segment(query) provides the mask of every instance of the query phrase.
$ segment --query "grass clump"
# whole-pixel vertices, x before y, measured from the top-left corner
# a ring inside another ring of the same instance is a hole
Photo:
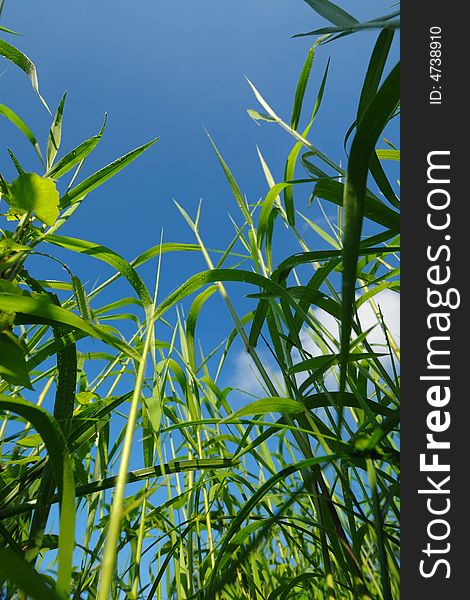
[[[2,593],[9,598],[257,599],[390,599],[399,597],[399,346],[382,311],[382,300],[399,293],[399,200],[383,166],[391,151],[375,148],[398,109],[399,72],[386,67],[398,14],[364,24],[330,2],[306,2],[331,21],[331,26],[312,33],[319,36],[302,67],[289,120],[279,116],[250,81],[259,108],[248,111],[256,121],[283,128],[293,139],[282,180],[276,181],[260,151],[259,160],[268,187],[264,199],[248,201],[214,141],[210,139],[240,212],[232,240],[219,252],[207,249],[200,228],[201,210],[192,218],[180,204],[176,206],[194,236],[194,243],[162,242],[131,261],[96,243],[60,235],[60,230],[86,196],[150,148],[155,139],[82,179],[81,166],[105,134],[105,123],[98,133],[61,157],[60,147],[65,95],[53,117],[44,155],[34,134],[13,110],[0,106],[0,112],[29,140],[44,166],[43,173],[29,173],[9,151],[18,176],[11,182],[0,176],[4,224],[0,241],[0,408],[2,412],[0,494],[0,566]],[[299,129],[315,52],[320,44],[360,29],[380,29],[359,99],[356,118],[345,138],[351,138],[347,168],[338,165],[307,139],[322,104],[328,73],[327,66],[306,127]],[[115,274],[93,290],[64,264],[66,276],[60,281],[28,269],[35,254],[52,264],[60,260],[57,248],[93,257],[115,268]],[[183,251],[201,256],[207,266],[161,299],[160,272],[167,253]],[[212,302],[225,304],[228,334],[208,352],[203,349],[203,333]],[[232,386],[225,374],[235,349],[242,349],[258,383],[248,391]],[[28,73],[38,94],[37,77],[29,59],[6,42],[0,42],[0,53]],[[301,191],[306,189],[326,220],[325,228],[302,213]],[[151,259],[157,264],[155,282],[148,287],[137,270]],[[113,282],[125,278],[132,295],[109,300]],[[287,239],[298,250],[278,260],[277,241]]]

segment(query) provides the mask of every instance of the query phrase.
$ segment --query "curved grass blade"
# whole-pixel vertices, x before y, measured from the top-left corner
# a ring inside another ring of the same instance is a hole
[[[310,121],[302,134],[302,138],[306,138],[314,122],[322,101],[326,84],[330,61],[328,60],[311,117]],[[297,160],[303,145],[299,140],[295,145],[288,157],[285,168],[284,178],[286,182],[294,179]],[[295,225],[294,194],[293,186],[287,186],[284,190],[284,200],[286,212],[288,220],[291,225]],[[303,71],[298,86],[296,96],[296,102],[294,105],[294,110],[292,119],[295,120],[297,125],[307,81],[302,80],[302,76],[309,78]],[[311,50],[313,59],[314,46]],[[291,125],[293,130],[297,128]]]
[[[199,294],[193,302],[187,318],[186,329],[186,342],[189,362],[194,373],[196,373],[195,339],[195,331],[197,319],[202,308],[205,302],[218,290],[217,286],[213,286],[208,288]]]
[[[140,276],[128,262],[118,254],[110,249],[98,244],[84,240],[56,235],[46,235],[44,241],[76,252],[92,256],[110,265],[118,271],[124,277],[128,280],[138,295],[142,303],[144,309],[147,311],[151,308],[153,301],[151,296],[145,284]]]
[[[309,51],[301,72],[297,85],[291,119],[291,129],[297,129],[299,122],[303,103],[305,94],[311,71],[315,52],[315,46],[312,46]]]
[[[29,141],[31,143],[43,166],[45,165],[39,145],[36,138],[31,130],[21,118],[11,109],[3,104],[0,104],[0,114],[4,116],[14,125],[18,128]]]
[[[347,360],[352,322],[355,293],[356,271],[357,260],[359,252],[366,193],[367,178],[371,157],[375,150],[375,146],[381,133],[395,109],[399,100],[400,84],[399,63],[391,72],[380,88],[375,97],[369,104],[359,124],[351,148],[343,199],[344,213],[343,262],[341,338],[340,386],[341,392],[345,389],[347,373]]]
[[[0,56],[2,56],[17,66],[26,73],[30,80],[33,88],[41,101],[50,114],[50,110],[46,102],[39,92],[37,73],[34,63],[22,52],[2,39],[0,39]]]
[[[259,488],[248,500],[232,521],[227,531],[223,537],[214,565],[205,590],[203,596],[209,598],[214,598],[216,593],[220,591],[225,585],[224,577],[219,574],[219,566],[221,562],[225,560],[225,553],[232,539],[239,531],[244,521],[259,502],[276,484],[285,479],[290,475],[303,469],[320,465],[323,463],[329,463],[338,458],[334,455],[307,459],[286,467],[274,475]]]
[[[342,28],[347,28],[359,23],[357,19],[338,6],[328,0],[304,0],[314,11],[335,25]]]
[[[400,217],[398,213],[379,200],[373,195],[369,191],[365,191],[363,203],[363,211],[364,217],[397,233],[400,231]],[[343,183],[330,178],[325,178],[318,181],[315,186],[313,192],[313,196],[326,200],[340,206],[344,206],[344,193],[345,187]]]
[[[49,170],[53,164],[61,143],[62,125],[64,106],[67,93],[65,92],[59,104],[52,124],[49,131],[46,155],[47,163],[46,169]]]
[[[211,144],[217,156],[232,191],[232,193],[244,217],[249,224],[252,220],[247,204],[246,200],[241,191],[235,179],[228,166],[224,160],[217,147],[209,134],[207,134],[209,138]]]
[[[101,139],[106,125],[106,115],[103,124],[98,134],[82,143],[58,161],[54,166],[50,167],[46,174],[46,176],[54,178],[59,178],[69,171],[79,163],[83,161],[95,148]]]
[[[80,330],[89,335],[109,344],[135,360],[140,361],[140,355],[134,349],[117,337],[108,332],[102,327],[89,323],[75,314],[65,309],[52,304],[47,298],[22,296],[0,293],[0,309],[6,311],[15,312],[17,316],[16,321],[24,323],[38,322],[52,324],[56,323]]]
[[[158,139],[157,137],[146,144],[137,148],[109,164],[101,169],[67,192],[63,195],[60,202],[61,208],[65,208],[84,199],[85,196],[111,178],[141,155],[146,150],[155,144]]]
[[[394,36],[394,32],[390,30],[383,30],[379,35],[371,56],[365,78],[362,88],[357,113],[357,122],[360,122],[370,102],[374,99],[380,84],[384,71],[386,63]]]
[[[57,590],[61,595],[69,592],[72,572],[72,558],[74,546],[75,516],[75,490],[72,463],[63,434],[57,422],[47,411],[20,398],[12,398],[0,395],[0,409],[10,411],[21,416],[30,422],[41,436],[46,446],[50,463],[59,489],[61,504],[59,547],[58,559],[59,559]]]

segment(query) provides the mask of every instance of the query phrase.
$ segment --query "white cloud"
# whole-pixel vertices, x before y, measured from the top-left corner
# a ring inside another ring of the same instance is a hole
[[[398,346],[399,345],[400,319],[400,295],[390,290],[386,289],[373,296],[373,301],[381,310],[385,324]],[[364,332],[373,327],[372,331],[367,336],[368,341],[371,345],[386,344],[385,336],[371,303],[367,301],[359,308],[358,315],[362,330]],[[338,323],[335,318],[321,309],[317,308],[314,312],[315,317],[324,328],[329,331],[335,340],[339,340],[339,328]],[[321,353],[319,348],[312,338],[311,330],[305,326],[300,333],[303,348],[315,357]]]
[[[265,396],[267,393],[260,381],[261,380],[253,361],[247,352],[243,350],[237,353],[232,359],[233,369],[229,382],[232,386],[256,396]],[[385,323],[395,341],[399,346],[400,317],[400,295],[387,289],[374,296],[375,305],[380,307]],[[384,333],[370,302],[365,302],[358,310],[362,332],[374,327],[367,337],[369,342],[375,351],[388,353]],[[282,384],[282,375],[273,358],[267,351],[258,351],[258,354],[276,387],[281,392],[279,384]],[[333,339],[339,340],[339,328],[336,319],[318,307],[314,312],[315,317],[324,328],[331,333]],[[312,337],[312,333],[309,327],[303,327],[300,333],[300,339],[304,350],[313,356],[319,356],[322,352]],[[336,378],[331,370],[325,381],[327,389],[332,389],[336,388]],[[292,354],[294,363],[301,360],[299,352],[295,349]],[[382,359],[385,367],[389,369],[391,359],[387,356]],[[330,343],[332,353],[338,352],[338,348]],[[298,383],[302,383],[303,377],[301,373],[297,378]]]
[[[233,357],[233,370],[229,380],[230,385],[255,396],[264,396],[269,395],[267,392],[253,360],[247,351],[241,350]],[[276,387],[278,387],[277,382],[282,380],[280,370],[273,363],[273,358],[267,356],[266,352],[257,350],[257,353],[260,358],[265,369]]]

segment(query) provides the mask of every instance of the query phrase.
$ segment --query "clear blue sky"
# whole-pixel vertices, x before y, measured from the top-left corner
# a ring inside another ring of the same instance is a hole
[[[297,77],[313,38],[290,39],[294,34],[327,25],[303,0],[240,0],[236,2],[217,0],[140,0],[136,2],[117,0],[48,0],[7,0],[1,23],[24,34],[12,41],[37,64],[41,91],[54,111],[65,89],[68,93],[63,136],[63,153],[97,132],[107,111],[109,116],[106,134],[82,173],[89,173],[155,136],[162,138],[147,154],[97,191],[93,191],[61,233],[102,243],[130,259],[159,241],[162,228],[165,241],[195,241],[172,201],[174,197],[193,215],[199,199],[203,198],[202,230],[208,247],[224,248],[233,234],[227,213],[238,215],[235,203],[203,129],[207,127],[250,201],[255,201],[268,191],[255,151],[258,144],[278,181],[282,180],[284,160],[293,143],[287,134],[269,123],[259,127],[247,116],[246,108],[259,108],[244,77],[248,75],[279,115],[289,119]],[[354,114],[367,63],[377,32],[357,34],[318,48],[306,108],[309,113],[327,60],[331,56],[331,66],[323,106],[310,139],[337,162],[345,160],[341,143]],[[44,146],[51,119],[32,92],[25,75],[2,61],[1,102],[15,109],[30,126]],[[10,179],[14,177],[5,147],[10,145],[28,170],[41,169],[33,152],[4,118],[0,123],[0,170]],[[205,268],[201,258],[166,258],[163,265],[163,290],[165,294],[197,270]],[[391,11],[388,1],[358,0],[354,2],[341,0],[340,4],[362,21]],[[92,285],[98,275],[102,280],[111,270],[92,259],[78,259],[69,254],[67,260],[80,277]],[[317,215],[306,207],[307,191],[298,195],[298,208],[314,219]],[[125,281],[116,288],[116,295],[129,293]],[[143,271],[149,286],[155,264]],[[278,247],[279,258],[289,250]]]

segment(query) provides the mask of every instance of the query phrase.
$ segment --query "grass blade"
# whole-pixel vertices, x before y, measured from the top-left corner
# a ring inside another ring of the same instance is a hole
[[[23,120],[12,110],[6,106],[0,103],[0,114],[4,116],[20,130],[29,141],[32,145],[40,160],[43,166],[45,164],[42,155],[39,145],[36,138],[33,133]]]
[[[157,138],[144,145],[128,153],[104,167],[64,194],[61,199],[61,207],[65,208],[82,200],[85,196],[111,178],[141,155],[145,151],[152,146],[159,139]]]
[[[361,236],[368,171],[371,158],[380,135],[397,105],[399,99],[400,77],[399,64],[391,72],[377,93],[375,97],[369,104],[359,124],[351,148],[344,194],[343,278],[342,285],[341,353],[342,357],[340,367],[340,387],[343,392],[346,384],[347,360],[349,349],[349,342],[352,325],[354,300],[355,296],[356,268]]]
[[[335,25],[342,27],[350,27],[358,23],[358,20],[338,6],[328,0],[304,0],[314,11]]]
[[[36,68],[32,61],[22,52],[2,39],[0,39],[0,56],[2,56],[17,66],[26,73],[30,80],[33,88],[43,104],[50,114],[49,107],[39,92],[37,73]]]

